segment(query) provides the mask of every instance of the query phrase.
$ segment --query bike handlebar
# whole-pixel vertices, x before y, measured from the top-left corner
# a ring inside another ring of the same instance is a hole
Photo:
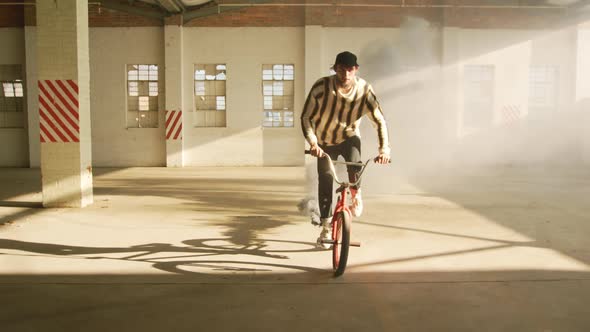
[[[356,186],[360,181],[362,175],[366,167],[371,160],[375,160],[377,157],[369,159],[365,162],[348,162],[344,161],[332,160],[328,154],[324,152],[324,153],[321,157],[329,160],[330,170],[334,178],[334,180],[337,184],[341,185]],[[334,164],[341,164],[353,166],[357,166],[362,167],[358,175],[358,180],[353,183],[349,183],[342,181],[340,181],[335,171]],[[311,154],[311,150],[305,150],[305,154]]]

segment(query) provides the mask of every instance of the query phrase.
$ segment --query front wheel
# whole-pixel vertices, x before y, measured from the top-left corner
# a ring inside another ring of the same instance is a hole
[[[333,223],[333,228],[332,237],[334,241],[332,248],[334,276],[339,276],[343,274],[346,267],[349,250],[350,242],[351,223],[350,216],[347,212],[341,211],[336,216]]]

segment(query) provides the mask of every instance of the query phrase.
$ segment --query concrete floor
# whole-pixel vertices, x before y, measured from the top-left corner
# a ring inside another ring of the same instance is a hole
[[[83,209],[41,209],[40,176],[37,170],[0,168],[0,331],[285,331],[590,331],[590,170],[499,169],[433,177],[405,178],[365,176],[365,214],[353,223],[353,238],[362,242],[361,248],[352,248],[346,275],[334,279],[331,274],[330,252],[315,249],[314,242],[318,232],[296,209],[297,202],[304,196],[304,168],[153,168],[95,169],[94,204]],[[376,187],[384,182],[393,190],[388,195]]]

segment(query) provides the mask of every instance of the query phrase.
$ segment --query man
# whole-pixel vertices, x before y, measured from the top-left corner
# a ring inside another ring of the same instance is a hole
[[[321,78],[313,85],[307,97],[301,119],[303,134],[310,146],[311,155],[321,157],[325,154],[334,160],[341,154],[346,161],[361,162],[361,142],[359,129],[361,118],[366,114],[375,125],[379,141],[379,154],[375,161],[380,164],[387,164],[390,160],[390,151],[387,128],[384,116],[371,85],[361,78],[356,76],[359,67],[356,56],[352,52],[345,51],[337,55],[333,68],[336,74],[331,76]],[[318,194],[320,214],[320,223],[322,227],[318,243],[322,240],[330,238],[330,219],[332,212],[333,179],[329,169],[329,162],[326,158],[319,158],[317,166],[318,174]],[[352,199],[352,214],[359,217],[363,208],[360,188],[351,187]],[[354,166],[348,166],[349,182],[356,181],[360,167]]]

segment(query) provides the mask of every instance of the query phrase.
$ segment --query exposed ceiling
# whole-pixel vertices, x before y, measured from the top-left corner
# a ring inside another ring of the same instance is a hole
[[[174,15],[182,15],[183,24],[196,18],[218,14],[224,12],[243,8],[247,6],[270,6],[284,4],[291,6],[348,6],[350,2],[343,2],[336,0],[314,1],[310,3],[306,0],[302,0],[298,2],[288,1],[290,2],[267,0],[98,0],[96,3],[105,8],[147,17],[161,19]],[[561,7],[576,10],[590,6],[590,0],[526,0],[500,1],[493,5],[489,5],[495,1],[471,0],[473,1],[462,1],[464,5],[451,5],[447,4],[437,5],[418,5],[422,7],[463,7],[461,6],[488,8],[497,7],[518,8],[516,7],[540,8]],[[408,4],[403,0],[392,0],[390,6],[403,7],[419,6]],[[361,4],[369,6],[371,1],[360,2]]]

